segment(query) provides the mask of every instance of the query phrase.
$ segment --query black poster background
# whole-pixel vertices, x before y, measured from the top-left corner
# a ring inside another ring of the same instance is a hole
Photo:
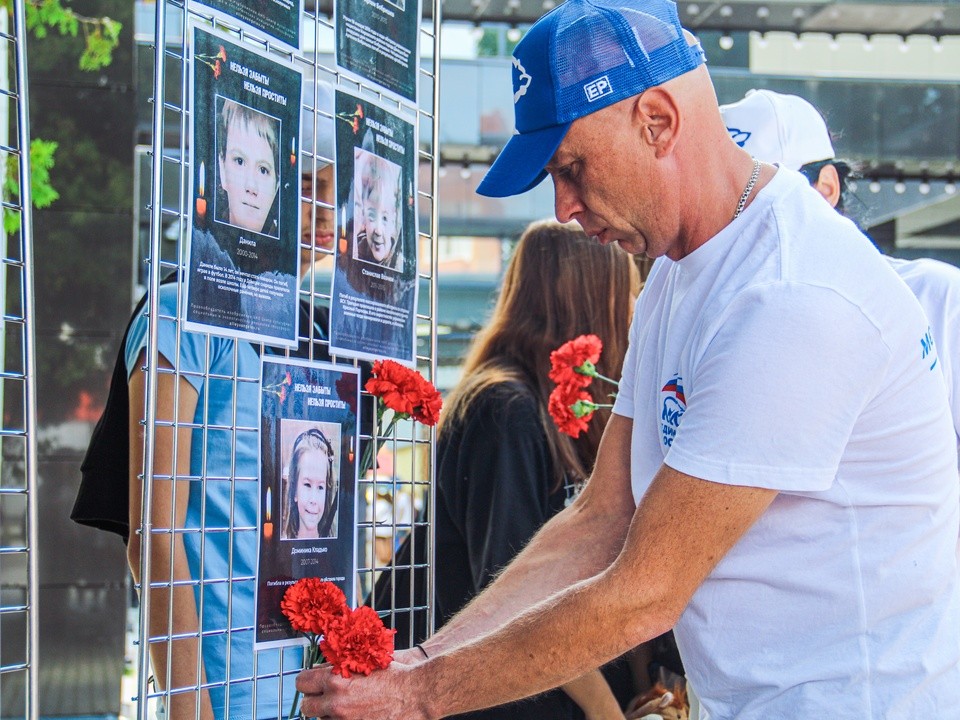
[[[413,364],[417,290],[418,257],[416,199],[416,175],[417,149],[414,124],[370,101],[338,90],[335,99],[336,117],[336,215],[337,251],[331,301],[331,352],[367,359],[389,358],[408,364]],[[403,258],[398,267],[385,267],[357,258],[354,215],[356,198],[355,175],[357,152],[371,154],[398,168],[401,200],[398,246]]]
[[[417,95],[419,25],[421,13],[419,0],[337,0],[335,4],[336,46],[337,64],[345,70],[377,84],[397,96],[416,103]]]
[[[192,189],[191,216],[192,223],[186,320],[202,329],[276,345],[295,346],[298,316],[297,279],[299,267],[300,212],[299,143],[302,76],[295,68],[272,60],[196,26],[193,35]],[[228,204],[221,182],[217,143],[217,115],[226,100],[236,101],[277,130],[276,173],[278,188],[267,220],[277,227],[258,232],[231,225],[223,210]]]
[[[264,357],[261,390],[262,406],[260,464],[260,536],[257,578],[257,615],[256,644],[273,646],[302,643],[302,637],[292,629],[279,608],[283,594],[292,583],[303,577],[316,577],[336,583],[344,592],[350,605],[355,605],[356,484],[358,432],[359,374],[353,367]],[[337,537],[314,539],[283,539],[283,471],[290,458],[282,449],[281,430],[284,422],[293,422],[298,429],[311,425],[322,428],[338,426],[340,442],[334,447],[338,471]],[[267,489],[271,502],[267,506]]]
[[[300,44],[300,20],[302,16],[302,0],[193,0],[199,3],[219,12],[219,14],[240,20],[254,29],[264,33],[298,51]]]

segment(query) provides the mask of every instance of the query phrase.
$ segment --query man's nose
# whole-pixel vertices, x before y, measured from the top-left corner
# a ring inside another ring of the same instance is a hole
[[[577,215],[583,212],[583,205],[579,198],[579,195],[571,189],[564,183],[555,182],[555,215],[558,221],[562,223],[566,223],[576,219]]]

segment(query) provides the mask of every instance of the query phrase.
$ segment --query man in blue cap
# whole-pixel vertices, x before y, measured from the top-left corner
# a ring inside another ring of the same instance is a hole
[[[658,258],[637,303],[619,392],[591,479],[575,503],[551,520],[489,588],[430,640],[367,678],[345,680],[319,668],[299,675],[306,714],[332,718],[431,719],[520,698],[556,686],[671,628],[706,717],[745,720],[826,717],[861,718],[960,717],[960,611],[956,548],[960,509],[956,479],[957,453],[938,360],[919,304],[860,232],[825,204],[803,177],[754,160],[728,137],[699,48],[688,43],[670,0],[568,0],[536,22],[514,53],[513,74],[517,130],[479,188],[498,197],[523,192],[552,176],[558,220],[576,220],[599,241]]]

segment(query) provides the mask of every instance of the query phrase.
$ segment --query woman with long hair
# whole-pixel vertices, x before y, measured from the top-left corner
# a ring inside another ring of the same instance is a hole
[[[485,587],[550,517],[562,509],[590,472],[610,410],[599,410],[585,433],[575,440],[559,432],[548,412],[548,398],[555,384],[548,378],[551,351],[580,334],[593,333],[605,343],[597,370],[608,377],[619,378],[626,349],[633,303],[640,289],[640,276],[634,260],[617,246],[602,246],[575,226],[542,221],[531,224],[521,237],[504,277],[502,289],[488,325],[476,336],[463,366],[463,378],[448,396],[438,431],[438,451],[435,584],[437,625],[442,625]],[[590,718],[623,717],[607,687],[603,701],[584,697],[584,683],[576,680],[565,693],[555,690],[532,699],[458,717],[488,720],[581,718],[579,704]],[[608,404],[611,388],[594,381],[590,390],[596,402]]]

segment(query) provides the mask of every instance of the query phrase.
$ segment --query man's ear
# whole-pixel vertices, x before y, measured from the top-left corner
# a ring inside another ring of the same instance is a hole
[[[829,203],[832,207],[836,207],[839,201],[841,189],[839,176],[836,167],[832,164],[826,164],[821,169],[818,177],[813,186]]]
[[[636,117],[643,127],[643,140],[655,148],[657,157],[661,157],[671,152],[678,138],[681,120],[678,104],[673,94],[661,86],[656,86],[647,90],[638,97],[634,109]]]

